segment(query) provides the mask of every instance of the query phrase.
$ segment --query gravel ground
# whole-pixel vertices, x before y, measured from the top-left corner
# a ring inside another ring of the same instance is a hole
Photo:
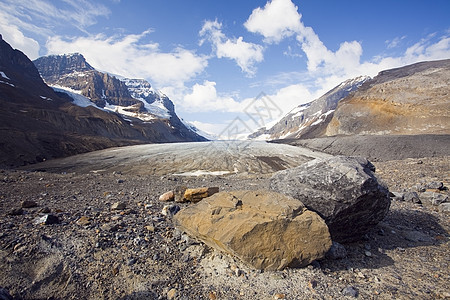
[[[302,269],[289,269],[277,272],[262,272],[250,269],[234,259],[193,241],[174,228],[170,217],[160,213],[164,205],[158,199],[161,194],[178,186],[194,187],[217,186],[223,191],[238,189],[258,189],[267,187],[269,175],[184,177],[180,176],[123,175],[119,172],[109,173],[55,173],[0,170],[0,287],[6,288],[16,299],[272,299],[350,299],[356,297],[360,299],[450,299],[449,244],[449,214],[431,205],[393,200],[389,215],[360,242],[344,245],[347,255],[340,259],[326,258]],[[380,178],[387,183],[391,191],[414,191],[421,183],[440,182],[449,187],[449,156],[379,162],[375,164]],[[37,218],[49,212],[60,220],[58,224],[48,225],[35,224]],[[29,201],[37,203],[36,207],[22,208],[23,214],[13,215],[22,206],[34,206]],[[117,202],[125,206],[115,210],[111,207]],[[448,196],[448,190],[438,192]]]

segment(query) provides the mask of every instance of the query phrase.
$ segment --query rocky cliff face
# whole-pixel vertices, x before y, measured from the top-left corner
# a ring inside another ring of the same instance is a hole
[[[323,135],[329,136],[362,134],[369,135],[405,135],[428,134],[450,134],[450,60],[441,60],[439,61],[423,62],[400,68],[380,72],[376,77],[362,85],[359,90],[340,102]]]
[[[260,138],[272,140],[274,139],[295,138],[304,138],[324,131],[328,122],[331,118],[336,107],[339,101],[345,97],[350,93],[356,90],[366,81],[371,78],[362,76],[344,82],[334,88],[319,98],[309,103],[300,105],[292,110],[270,129],[261,129],[257,132],[251,135],[250,138]]]
[[[34,61],[35,64],[45,81],[51,86],[69,94],[75,98],[81,95],[85,98],[81,106],[92,104],[99,108],[116,112],[128,120],[134,125],[149,126],[145,124],[161,121],[166,124],[171,131],[183,141],[204,141],[205,139],[183,124],[175,112],[174,104],[167,96],[153,88],[150,83],[142,79],[132,79],[115,76],[95,70],[85,59],[81,54],[70,54],[68,55],[57,55],[42,57]],[[81,104],[75,100],[75,104]]]
[[[145,122],[130,118],[125,120],[121,115],[103,110],[93,106],[83,107],[73,104],[74,99],[63,93],[58,93],[44,83],[35,66],[21,51],[14,49],[0,37],[0,166],[14,166],[38,162],[52,158],[61,157],[110,147],[142,143],[190,141],[203,139],[187,129],[177,128],[171,124],[169,119],[156,118],[151,122]],[[92,72],[88,64],[82,64],[77,60],[73,60],[73,65],[84,68],[88,72]],[[107,76],[103,76],[101,80],[106,87],[109,80]],[[53,66],[46,69],[48,71],[56,68]],[[125,90],[131,100],[129,92]]]

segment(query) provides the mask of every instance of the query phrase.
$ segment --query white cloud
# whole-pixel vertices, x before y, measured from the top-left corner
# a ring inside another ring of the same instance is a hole
[[[242,103],[237,102],[234,98],[227,96],[218,96],[216,88],[216,82],[206,80],[201,84],[196,83],[192,88],[192,92],[185,95],[181,103],[179,103],[186,111],[193,112],[217,111],[226,112],[242,112]]]
[[[185,82],[191,79],[203,71],[207,65],[207,58],[203,56],[198,55],[194,52],[180,47],[174,49],[170,52],[161,52],[157,43],[146,42],[142,40],[152,31],[148,30],[140,34],[133,34],[121,37],[109,37],[102,35],[89,36],[66,40],[58,36],[50,38],[46,45],[49,54],[60,54],[74,52],[82,53],[90,64],[98,69],[103,70],[116,74],[130,77],[147,78],[160,87],[168,86],[183,87]]]
[[[206,21],[199,33],[202,38],[201,45],[206,39],[212,43],[215,54],[218,58],[228,58],[234,60],[244,73],[245,73],[249,76],[253,76],[256,71],[255,64],[261,62],[264,58],[263,54],[264,48],[260,45],[243,41],[243,37],[241,37],[234,39],[227,38],[222,31],[222,24],[216,20],[214,21]]]
[[[297,33],[300,28],[300,21],[301,15],[298,13],[297,8],[290,0],[272,0],[266,4],[264,8],[255,8],[244,25],[248,31],[261,34],[265,37],[265,41],[269,43],[278,43],[283,39]]]
[[[402,41],[407,37],[405,36],[401,36],[403,37],[396,37],[392,40],[386,40],[385,43],[386,44],[388,49],[390,49],[398,47]]]
[[[12,46],[12,47],[21,51],[29,58],[33,60],[39,57],[39,52],[40,48],[39,43],[35,40],[31,38],[25,36],[16,26],[12,25],[4,24],[0,19],[0,32],[2,35],[4,40]]]

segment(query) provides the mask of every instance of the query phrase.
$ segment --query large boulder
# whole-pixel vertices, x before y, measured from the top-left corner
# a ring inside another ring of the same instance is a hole
[[[355,241],[361,238],[371,228],[385,217],[390,207],[390,200],[388,188],[379,182],[374,174],[375,168],[366,158],[336,156],[329,158],[313,160],[298,167],[281,171],[273,175],[270,181],[270,189],[290,196],[299,200],[309,209],[318,213],[325,221],[329,228],[332,240],[343,243]]]
[[[304,266],[324,256],[331,246],[331,241],[328,229],[322,218],[315,213],[309,210],[299,201],[290,197],[275,192],[259,190],[260,191],[242,191],[222,192],[218,193],[182,210],[174,216],[176,226],[190,235],[212,247],[237,257],[254,268],[268,270],[278,270],[288,267],[297,267]]]

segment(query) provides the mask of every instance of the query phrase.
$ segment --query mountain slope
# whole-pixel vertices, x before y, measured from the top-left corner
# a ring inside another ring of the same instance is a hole
[[[394,135],[438,134],[450,134],[450,60],[441,60],[439,61],[422,62],[404,67],[380,72],[376,77],[362,85],[360,89],[339,103],[333,117],[322,135],[326,136],[363,134],[376,135],[385,134]]]
[[[45,84],[35,66],[21,51],[12,49],[10,45],[4,41],[0,34],[0,165],[10,167],[37,162],[53,158],[59,157],[117,146],[155,142],[171,142],[193,140],[197,135],[184,135],[185,133],[174,129],[168,120],[156,119],[151,123],[137,122],[131,123],[117,114],[101,110],[93,106],[83,107],[72,104],[73,99],[65,94],[56,92]],[[186,129],[187,134],[191,132]]]
[[[159,120],[165,122],[175,135],[180,136],[173,141],[202,141],[206,140],[181,121],[175,112],[174,104],[167,96],[156,90],[144,79],[130,79],[94,70],[80,53],[65,55],[54,55],[38,58],[34,63],[47,84],[61,91],[68,93],[75,99],[77,93],[87,98],[83,105],[92,104],[99,108],[116,112],[123,116],[134,125],[139,122],[141,126]]]
[[[322,132],[326,127],[326,125],[331,118],[332,114],[338,103],[342,99],[352,92],[359,88],[370,77],[362,76],[344,82],[334,88],[319,98],[309,103],[303,104],[298,106],[292,110],[278,122],[269,129],[261,129],[248,137],[250,138],[267,139],[271,140],[275,139],[294,138],[303,138]]]

